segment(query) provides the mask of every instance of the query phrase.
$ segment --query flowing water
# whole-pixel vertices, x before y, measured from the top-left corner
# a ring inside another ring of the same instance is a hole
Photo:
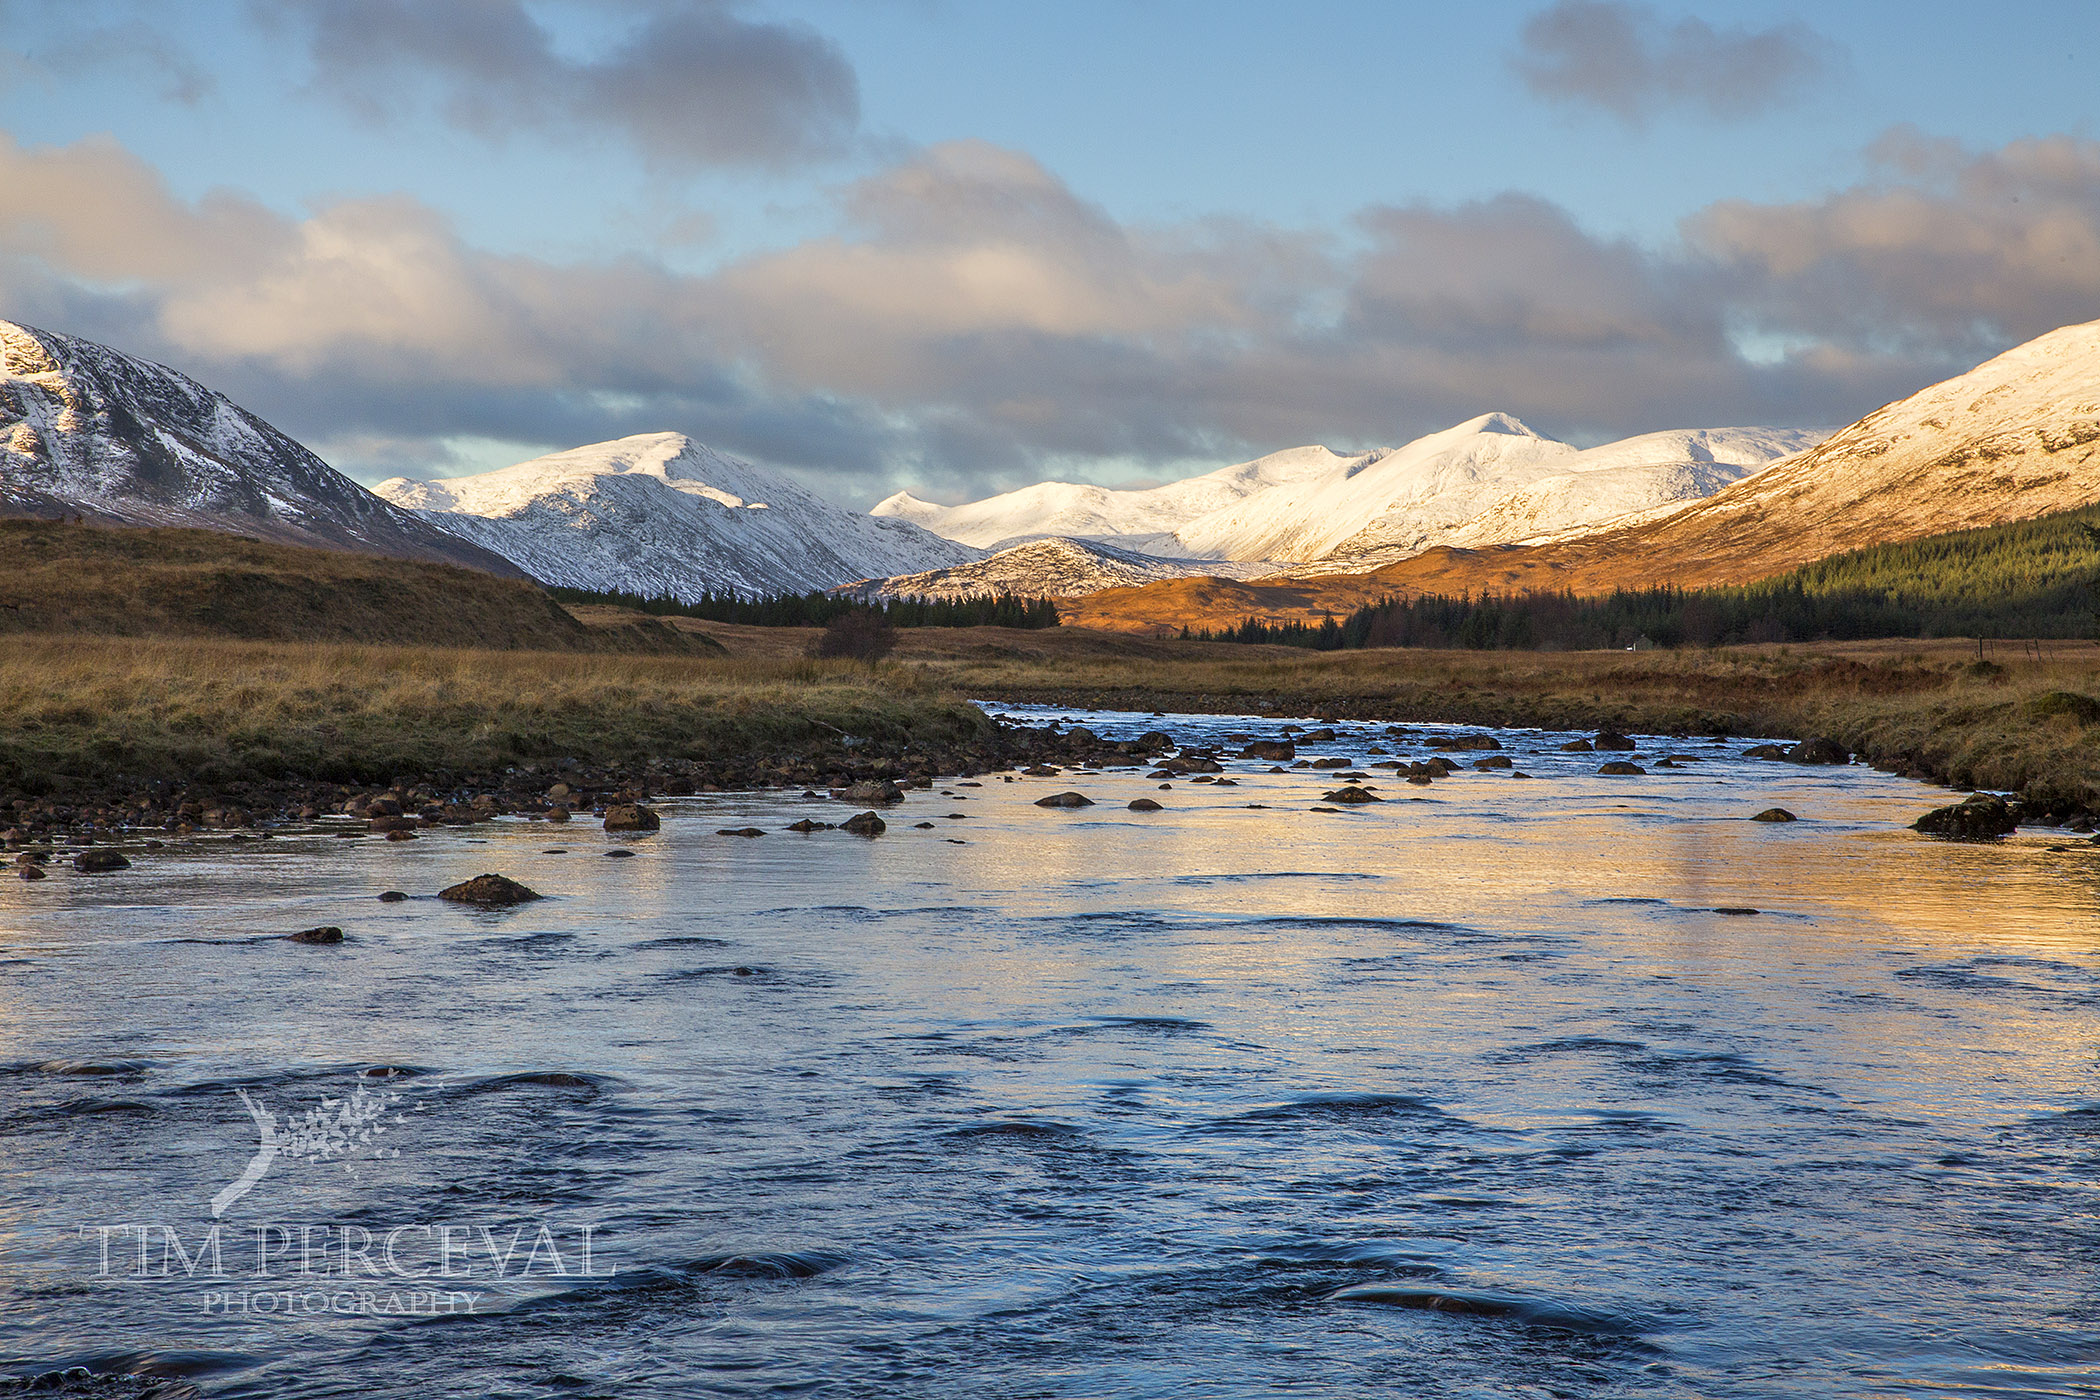
[[[641,839],[511,820],[394,843],[297,834],[250,844],[195,840],[111,877],[59,875],[0,891],[0,1375],[75,1366],[176,1376],[223,1396],[2099,1395],[2100,847],[2043,834],[1985,847],[1932,841],[1902,828],[1944,794],[1874,772],[1742,761],[1738,743],[1643,741],[1645,777],[1603,778],[1556,733],[1503,732],[1523,778],[1467,771],[1421,789],[1366,767],[1389,802],[1314,812],[1334,776],[1228,762],[1231,787],[1096,771],[912,792],[878,840],[780,829],[842,805],[778,792],[667,801],[664,831]],[[1275,734],[1275,721],[1065,713],[1109,736]],[[481,871],[503,871],[552,897],[485,913],[429,897]],[[1423,747],[1351,724],[1312,755]],[[299,946],[276,935],[326,923],[347,931],[340,947]],[[1069,787],[1098,805],[1044,810],[1033,799]],[[1792,826],[1744,820],[1775,803],[1801,814]],[[266,1160],[250,1105],[284,1148]]]

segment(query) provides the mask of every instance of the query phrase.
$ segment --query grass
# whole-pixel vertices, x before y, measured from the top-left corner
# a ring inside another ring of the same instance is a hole
[[[840,735],[854,735],[876,749],[977,740],[989,731],[980,713],[951,699],[917,669],[788,658],[651,656],[197,640],[29,637],[0,638],[0,785],[31,793],[159,779],[221,782],[272,779],[377,782],[399,777],[499,773],[509,765],[570,757],[593,763],[640,764],[652,759],[736,760],[835,748]]]
[[[0,549],[9,565],[0,579],[0,634],[47,633],[150,637],[176,636],[537,650],[688,650],[697,645],[650,618],[629,613],[615,627],[586,627],[535,584],[453,566],[269,543],[209,530],[100,527],[31,520],[0,520]]]

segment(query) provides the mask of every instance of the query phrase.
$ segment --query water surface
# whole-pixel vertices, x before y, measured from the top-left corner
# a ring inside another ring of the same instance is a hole
[[[1930,841],[1902,827],[1945,794],[1878,773],[1741,761],[1741,744],[1643,740],[1644,778],[1604,778],[1557,733],[1501,732],[1525,778],[1469,771],[1420,789],[1364,766],[1389,802],[1318,813],[1335,775],[1228,762],[1233,786],[1084,771],[911,793],[878,840],[780,830],[802,816],[842,820],[842,804],[775,792],[678,800],[650,838],[511,820],[395,844],[318,834],[183,845],[121,874],[0,886],[0,1373],[82,1364],[180,1375],[218,1395],[1760,1396],[2100,1394],[2100,1307],[2092,1287],[2100,1161],[2100,851],[2074,837],[2029,834],[1992,847]],[[545,1224],[567,1275],[469,1260],[472,1313],[336,1312],[333,1297],[431,1287],[365,1271],[252,1279],[257,1228],[367,1233],[448,1223],[530,1243]],[[193,1246],[259,1142],[240,1095],[285,1116],[352,1092],[394,1095],[373,1142],[324,1161],[281,1158],[221,1216],[225,1278],[186,1276],[157,1243],[140,1278],[133,1235],[80,1229],[160,1222]],[[1104,734],[1274,735],[1273,720],[1011,712],[1082,720]],[[1434,729],[1341,725],[1307,755],[1420,758]],[[512,911],[473,912],[428,896],[491,869],[552,896]],[[210,1311],[205,1295],[296,1291],[291,1315]],[[275,936],[320,923],[345,928],[341,947],[298,947]],[[1097,800],[1071,812],[1031,804],[1066,788]],[[581,1277],[575,1241],[592,1230],[595,1277]],[[1773,804],[1803,817],[1791,826],[1745,820]]]

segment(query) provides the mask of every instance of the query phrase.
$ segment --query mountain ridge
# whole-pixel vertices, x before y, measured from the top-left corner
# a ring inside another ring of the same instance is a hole
[[[505,576],[522,576],[511,562],[430,526],[335,471],[311,451],[227,397],[170,368],[85,339],[0,320],[0,514],[44,518],[78,515],[114,524],[193,527],[250,534],[267,540],[462,565]]]
[[[748,595],[828,589],[874,577],[959,565],[982,557],[982,551],[940,538],[903,519],[877,519],[834,506],[788,479],[676,433],[653,433],[578,447],[473,476],[424,480],[400,477],[379,483],[377,493],[432,525],[501,555],[546,584],[697,599],[704,593],[729,591]]]

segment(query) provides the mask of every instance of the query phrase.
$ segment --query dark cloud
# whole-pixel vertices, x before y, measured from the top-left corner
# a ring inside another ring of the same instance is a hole
[[[2100,144],[2053,137],[1979,152],[1897,131],[1876,146],[1870,179],[1806,202],[1716,204],[1691,217],[1669,247],[1595,236],[1550,202],[1515,194],[1458,206],[1375,207],[1332,236],[1221,221],[1158,228],[1117,222],[1025,156],[976,143],[934,148],[839,192],[837,232],[691,276],[643,258],[561,263],[479,250],[430,208],[403,198],[340,201],[291,217],[230,193],[178,199],[150,167],[107,141],[28,149],[0,139],[0,314],[83,334],[175,364],[366,471],[401,472],[421,448],[440,471],[456,438],[566,445],[669,429],[802,473],[836,498],[863,503],[906,483],[955,495],[1009,486],[1092,461],[1117,474],[1322,441],[1337,447],[1391,444],[1494,409],[1587,442],[1669,427],[1839,423],[2059,324],[2100,318]]]
[[[1835,46],[1798,22],[1760,30],[1718,29],[1695,17],[1668,24],[1646,6],[1613,0],[1562,0],[1527,21],[1512,63],[1532,93],[1549,100],[1599,107],[1634,125],[1669,107],[1693,109],[1719,120],[1740,120],[1786,101],[1835,66]]]
[[[629,30],[611,50],[589,58],[569,55],[522,0],[257,0],[259,20],[297,33],[311,54],[315,85],[374,120],[389,119],[405,102],[429,100],[450,123],[490,138],[597,131],[625,137],[652,163],[674,166],[723,165],[778,167],[843,153],[853,143],[859,124],[858,78],[837,45],[804,25],[745,19],[728,0],[685,0],[586,7],[604,27]]]

